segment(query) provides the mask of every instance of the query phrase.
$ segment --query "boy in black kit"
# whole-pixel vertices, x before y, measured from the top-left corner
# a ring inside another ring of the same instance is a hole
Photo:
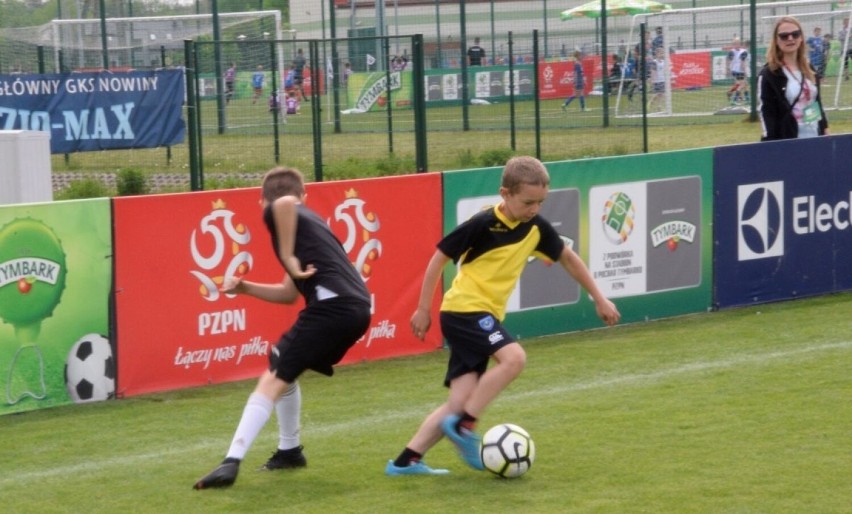
[[[240,463],[274,410],[279,422],[279,448],[261,469],[301,468],[307,464],[299,440],[299,422],[301,406],[301,395],[297,379],[306,370],[311,369],[328,376],[333,375],[333,367],[364,334],[370,323],[370,297],[362,278],[323,219],[302,204],[305,195],[303,175],[297,170],[279,167],[271,170],[264,176],[262,190],[263,219],[270,233],[273,248],[286,273],[282,283],[263,284],[229,276],[222,285],[222,292],[234,294],[246,294],[274,303],[293,304],[300,296],[304,297],[305,305],[294,324],[281,338],[270,354],[270,367],[262,374],[253,393],[249,397],[225,459],[216,469],[193,484],[195,489],[231,486],[236,481]]]

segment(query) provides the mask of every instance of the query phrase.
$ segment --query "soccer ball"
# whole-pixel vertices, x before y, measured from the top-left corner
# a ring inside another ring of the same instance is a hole
[[[78,340],[72,347],[68,355],[65,367],[65,380],[68,394],[75,403],[81,403],[105,400],[115,397],[115,363],[111,346],[107,338],[98,334],[87,334]]]
[[[535,445],[528,432],[519,426],[513,424],[505,423],[493,427],[486,432],[482,440],[481,453],[481,458],[486,469],[503,478],[514,478],[522,475],[529,470],[535,458]]]

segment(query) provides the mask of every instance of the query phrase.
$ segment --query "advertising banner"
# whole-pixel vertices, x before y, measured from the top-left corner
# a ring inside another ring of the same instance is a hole
[[[414,338],[409,323],[418,303],[424,272],[441,236],[441,173],[430,173],[405,176],[316,183],[308,184],[308,205],[323,215],[364,279],[373,297],[373,315],[371,327],[364,339],[347,354],[343,363],[428,352],[440,348],[443,344],[438,324],[434,324],[425,341]],[[437,320],[441,296],[437,293],[433,299],[433,320]]]
[[[541,99],[566,98],[575,94],[575,74],[573,61],[559,61],[557,62],[544,62],[539,65],[539,93]],[[585,78],[584,91],[587,96],[592,90],[595,82],[591,78],[597,69],[598,79],[600,75],[600,65],[601,61],[599,57],[591,57],[582,59],[582,66]]]
[[[181,117],[185,90],[182,70],[115,72],[107,71],[88,73],[23,75],[0,75],[0,130],[37,130],[51,133],[51,152],[55,154],[114,149],[145,148],[173,145],[184,141],[185,125]]]
[[[692,52],[688,53],[681,53],[671,54],[670,57],[674,81],[672,87],[679,89],[695,89],[707,87],[711,86],[711,56],[709,52]]]
[[[508,68],[502,69],[485,68],[481,70],[477,67],[472,67],[471,75],[472,75],[473,92],[470,97],[478,99],[495,100],[506,99],[513,94],[517,96],[532,96],[534,84],[532,67],[518,67],[512,69],[512,77]]]
[[[468,68],[468,75],[469,99],[474,100],[482,100],[490,102],[499,101],[507,101],[511,95],[513,85],[515,97],[532,98],[534,83],[534,73],[531,65],[519,65],[512,68],[514,83],[510,82],[510,71],[508,66],[502,66],[474,67]],[[431,105],[435,105],[441,102],[458,103],[462,98],[462,84],[460,71],[449,72],[439,69],[434,70],[427,70],[424,78],[425,86],[426,102]]]
[[[625,322],[655,319],[707,310],[712,303],[712,153],[709,149],[648,155],[547,163],[551,179],[550,191],[540,214],[550,221],[568,245],[585,260],[599,287],[618,305]],[[506,326],[519,337],[530,337],[600,327],[593,303],[561,266],[535,261],[528,264],[508,304]],[[493,168],[444,173],[446,233],[483,206],[496,204],[501,170]],[[449,287],[456,270],[445,269],[445,287]]]
[[[78,402],[100,401],[115,397],[115,355],[109,324],[112,260],[109,199],[90,200],[0,207],[0,345],[0,415]]]
[[[844,135],[809,139],[769,142],[723,147],[715,149],[715,262],[716,300],[719,308],[788,299],[852,289],[852,269],[848,264],[852,258],[852,177],[849,173],[849,157],[852,153],[852,136]]]
[[[355,112],[363,112],[385,110],[388,100],[388,91],[390,88],[390,96],[393,108],[406,107],[411,107],[413,90],[411,83],[412,72],[406,71],[399,71],[388,74],[381,71],[366,73],[354,73],[349,76],[347,89],[348,103]]]
[[[225,276],[245,276],[249,281],[280,282],[285,273],[276,259],[262,217],[259,188],[248,189],[114,199],[117,330],[119,346],[119,394],[124,396],[256,377],[267,366],[269,350],[295,319],[303,304],[288,305],[272,304],[242,295],[233,297],[218,292]],[[440,335],[436,330],[425,343],[415,339],[407,324],[416,307],[423,273],[440,234],[440,223],[419,224],[413,236],[410,213],[420,219],[440,219],[440,174],[431,174],[366,180],[307,184],[307,205],[326,219],[366,282],[373,297],[373,321],[366,335],[345,357],[343,363],[430,351],[441,346]]]

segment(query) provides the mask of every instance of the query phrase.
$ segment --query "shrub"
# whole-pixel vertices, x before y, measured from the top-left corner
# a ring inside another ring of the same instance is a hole
[[[108,197],[111,196],[109,188],[101,181],[95,178],[84,178],[84,179],[72,181],[68,187],[56,193],[53,197],[57,200],[65,200]]]
[[[416,163],[412,157],[399,157],[395,154],[390,154],[390,155],[377,161],[375,166],[378,172],[378,176],[388,176],[412,173],[416,171]]]
[[[128,168],[119,170],[116,179],[116,185],[118,196],[130,196],[143,195],[148,193],[149,189],[146,178],[143,172],[137,169]]]
[[[506,148],[501,149],[496,149],[484,151],[479,157],[480,165],[483,167],[500,166],[504,166],[506,163],[514,154],[513,150]]]
[[[468,148],[460,151],[457,154],[457,163],[456,165],[458,169],[462,169],[473,168],[477,167],[477,161],[472,151]]]

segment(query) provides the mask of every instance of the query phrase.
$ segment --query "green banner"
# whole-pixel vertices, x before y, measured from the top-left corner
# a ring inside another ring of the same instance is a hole
[[[413,93],[412,82],[412,73],[407,71],[386,73],[384,72],[354,73],[349,77],[347,91],[348,103],[351,107],[351,112],[359,112],[382,111],[386,109],[388,101],[388,89],[390,89],[390,98],[392,102],[392,108],[410,108],[412,104]]]
[[[0,321],[0,404],[0,415],[77,402],[94,401],[113,397],[115,392],[115,363],[113,347],[109,340],[109,300],[112,271],[110,204],[108,198],[83,201],[17,205],[0,208]]]
[[[635,322],[706,311],[712,304],[712,149],[547,163],[551,179],[550,192],[541,212],[588,265],[598,285],[617,305],[625,322]],[[506,325],[517,337],[531,337],[601,327],[592,302],[561,266],[534,261],[528,264],[508,304]],[[484,206],[499,203],[500,168],[472,170],[444,173],[444,226],[447,233]],[[448,265],[444,276],[446,289],[455,275],[455,268]]]

